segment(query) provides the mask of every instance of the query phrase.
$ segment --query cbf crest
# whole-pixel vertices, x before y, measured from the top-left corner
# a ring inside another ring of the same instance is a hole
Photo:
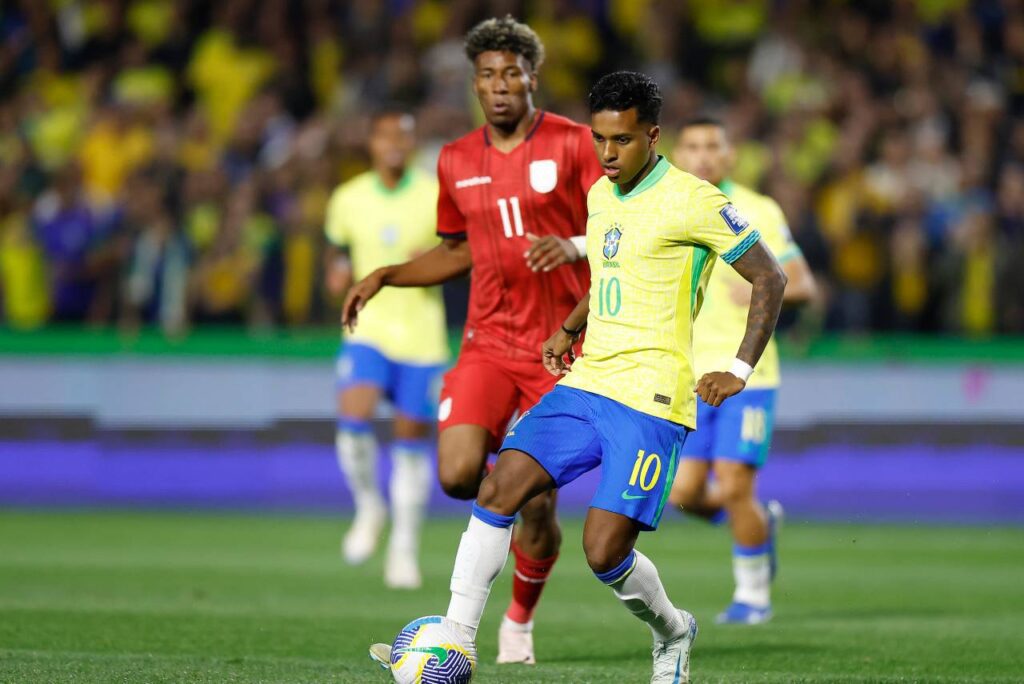
[[[616,223],[604,234],[603,253],[604,258],[610,260],[616,256],[622,234],[619,224]]]

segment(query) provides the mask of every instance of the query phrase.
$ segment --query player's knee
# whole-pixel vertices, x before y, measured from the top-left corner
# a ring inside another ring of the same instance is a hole
[[[587,562],[592,571],[596,573],[604,573],[615,568],[622,563],[631,550],[631,546],[625,545],[616,540],[610,539],[584,539],[584,551]]]
[[[753,498],[753,480],[751,474],[740,468],[734,468],[716,474],[717,486],[724,505],[728,507],[745,503]]]
[[[704,482],[681,482],[677,481],[670,492],[669,501],[674,505],[686,509],[698,507],[704,494]]]
[[[520,508],[520,503],[516,497],[510,493],[508,487],[504,487],[493,474],[484,478],[480,485],[476,500],[478,505],[490,511],[504,515],[514,515],[518,513]]]
[[[479,465],[475,465],[464,462],[454,462],[450,459],[439,459],[438,470],[438,478],[444,493],[453,498],[463,500],[470,500],[478,496],[482,471]]]

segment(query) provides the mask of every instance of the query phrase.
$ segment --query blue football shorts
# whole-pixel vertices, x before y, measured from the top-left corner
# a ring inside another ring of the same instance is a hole
[[[393,405],[397,411],[406,417],[424,422],[434,422],[437,412],[438,398],[445,365],[423,365],[403,363],[391,360],[374,347],[364,343],[346,343],[340,351],[336,363],[336,389],[341,392],[350,387],[360,385],[376,386]]]
[[[712,407],[697,397],[697,430],[690,436],[681,452],[683,458],[710,460],[720,459],[740,462],[759,468],[763,466],[768,454],[774,423],[774,413],[777,389],[747,389],[728,399],[719,407]]]
[[[589,471],[601,465],[601,481],[591,501],[591,507],[618,513],[636,521],[646,530],[657,529],[675,475],[679,454],[689,431],[686,427],[636,410],[601,395],[558,385],[509,429],[500,451],[514,449],[527,453],[547,471],[558,487],[564,486]]]

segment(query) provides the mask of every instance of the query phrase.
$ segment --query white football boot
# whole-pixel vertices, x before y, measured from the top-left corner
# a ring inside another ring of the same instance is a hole
[[[502,620],[498,635],[499,650],[496,662],[500,664],[536,664],[534,652],[532,633],[533,624],[532,620],[524,625],[513,621],[506,616]]]
[[[342,542],[342,554],[346,562],[351,565],[359,565],[367,561],[373,554],[376,548],[387,520],[387,512],[383,504],[377,504],[370,506],[366,506],[358,510],[351,526],[345,535]]]
[[[404,589],[408,590],[417,589],[422,586],[422,579],[418,563],[415,555],[405,552],[389,549],[385,565],[384,581],[387,587],[393,589]]]
[[[656,641],[652,652],[653,658],[653,673],[650,684],[687,684],[689,680],[690,653],[698,631],[697,623],[694,617],[684,610],[678,610],[687,626],[682,635],[670,641]]]

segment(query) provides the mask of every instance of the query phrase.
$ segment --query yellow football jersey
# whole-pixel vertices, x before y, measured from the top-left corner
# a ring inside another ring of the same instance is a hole
[[[355,279],[361,279],[379,267],[404,262],[437,245],[436,226],[437,181],[423,171],[410,169],[395,190],[386,189],[374,172],[363,173],[337,188],[328,202],[325,232],[332,243],[349,248]],[[359,314],[357,328],[347,339],[372,345],[391,360],[413,364],[439,364],[448,360],[448,350],[444,309],[440,288],[398,288],[386,287]]]
[[[716,187],[672,166],[662,157],[652,171],[626,196],[604,177],[593,186],[588,197],[587,250],[592,276],[587,334],[582,354],[562,384],[605,396],[644,413],[695,428],[695,377],[691,351],[693,322],[702,305],[705,286],[717,257],[731,264],[761,238]]]
[[[745,333],[751,285],[732,268],[719,268],[714,270],[708,282],[702,312],[694,326],[693,349],[697,378],[708,372],[726,370],[730,367]],[[727,181],[720,186],[722,190],[740,211],[759,231],[765,244],[781,263],[800,255],[799,247],[793,241],[781,209],[775,201],[746,187]],[[778,350],[776,343],[772,337],[747,384],[748,388],[777,388],[780,381]]]

